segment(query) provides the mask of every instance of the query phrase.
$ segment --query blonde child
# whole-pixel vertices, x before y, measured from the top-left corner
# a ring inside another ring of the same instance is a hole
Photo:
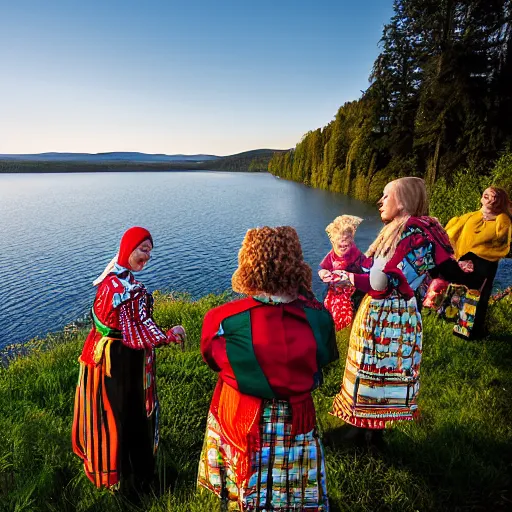
[[[347,272],[354,273],[367,273],[372,262],[371,258],[367,258],[355,245],[354,238],[356,230],[363,219],[350,215],[341,215],[334,219],[325,229],[333,247],[320,263],[319,277],[329,286],[324,302],[325,307],[331,313],[338,331],[351,324],[353,313],[353,306],[351,298],[355,290],[354,286],[338,286],[348,279]]]

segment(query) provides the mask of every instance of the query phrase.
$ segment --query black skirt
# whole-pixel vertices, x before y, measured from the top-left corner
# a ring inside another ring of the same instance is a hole
[[[461,261],[473,261],[474,269],[473,273],[481,278],[486,280],[481,290],[481,294],[476,311],[474,326],[472,332],[471,339],[480,338],[486,335],[487,329],[486,331],[485,321],[489,300],[491,296],[494,281],[497,271],[499,262],[486,260],[469,251],[458,260]]]

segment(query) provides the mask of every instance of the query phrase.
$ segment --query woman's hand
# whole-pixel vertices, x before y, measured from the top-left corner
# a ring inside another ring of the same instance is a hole
[[[328,283],[332,281],[333,276],[329,270],[325,269],[321,269],[318,273],[318,274],[320,278],[324,283]]]
[[[182,325],[178,325],[169,329],[166,334],[169,343],[175,343],[180,345],[183,351],[185,345],[186,337],[186,332]]]
[[[341,287],[354,286],[354,274],[343,270],[336,270],[332,272],[332,282],[337,286]]]
[[[472,261],[468,260],[464,261],[463,259],[462,261],[458,261],[458,264],[459,266],[464,272],[469,273],[473,272],[474,270],[474,265]]]

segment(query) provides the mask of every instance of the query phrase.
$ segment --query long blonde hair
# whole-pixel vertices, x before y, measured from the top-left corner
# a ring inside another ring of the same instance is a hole
[[[370,257],[382,257],[389,260],[393,255],[402,235],[404,229],[407,222],[411,216],[422,216],[427,214],[428,210],[428,202],[427,193],[424,180],[416,177],[403,177],[395,180],[387,184],[386,187],[392,186],[395,197],[398,204],[402,211],[402,215],[395,218],[383,227],[376,239],[365,254]]]

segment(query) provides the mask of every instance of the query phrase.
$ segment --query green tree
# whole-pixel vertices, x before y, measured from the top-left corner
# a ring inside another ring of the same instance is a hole
[[[408,175],[424,177],[431,191],[437,190],[433,201],[442,200],[443,193],[451,189],[462,190],[461,178],[469,183],[479,183],[482,177],[489,181],[494,163],[501,153],[512,145],[512,124],[509,119],[512,108],[512,0],[394,0],[394,15],[384,29],[380,44],[381,50],[372,69],[369,86],[359,100],[346,103],[339,108],[333,120],[323,128],[308,132],[287,156],[275,155],[269,168],[280,176],[367,200],[374,200],[379,196],[384,184],[391,179]],[[500,180],[508,183],[501,170]]]

